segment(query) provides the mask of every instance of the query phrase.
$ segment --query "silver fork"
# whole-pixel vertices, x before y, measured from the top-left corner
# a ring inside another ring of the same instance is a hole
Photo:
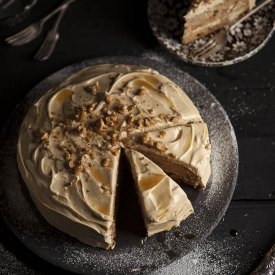
[[[58,29],[61,21],[69,5],[68,4],[63,6],[61,11],[59,14],[53,27],[47,34],[47,35],[44,41],[40,47],[34,58],[35,59],[41,61],[47,60],[51,55],[59,38],[59,36]],[[76,0],[72,0],[74,1]]]
[[[248,18],[249,17],[254,14],[269,3],[270,3],[274,0],[265,0],[259,5],[244,16],[231,26],[221,30],[216,33],[213,38],[209,40],[206,44],[203,45],[192,53],[192,54],[198,58],[206,58],[219,51],[223,49],[225,46],[227,42],[227,37],[231,30],[232,30],[238,25]]]
[[[33,40],[40,35],[43,29],[45,23],[50,19],[56,14],[62,10],[64,6],[71,4],[71,3],[76,0],[64,0],[64,2],[54,10],[47,15],[41,19],[39,21],[35,22],[26,28],[12,36],[6,38],[5,41],[9,44],[13,46],[21,46],[26,44]]]

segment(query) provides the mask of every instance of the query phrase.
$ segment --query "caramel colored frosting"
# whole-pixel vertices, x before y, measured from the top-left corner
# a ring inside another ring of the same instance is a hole
[[[18,163],[21,174],[35,203],[42,214],[51,224],[83,242],[93,246],[111,248],[115,247],[115,223],[114,219],[117,178],[120,150],[128,145],[124,141],[128,136],[137,135],[146,131],[155,131],[169,127],[173,127],[190,123],[195,125],[202,122],[199,112],[188,97],[177,85],[155,71],[144,67],[106,64],[88,67],[73,75],[55,89],[49,91],[34,104],[24,119],[21,126],[18,143]],[[179,132],[177,127],[170,133],[174,131]]]
[[[195,123],[187,125],[172,127],[155,131],[147,132],[137,135],[133,138],[128,138],[128,146],[142,152],[146,153],[146,155],[155,154],[159,155],[159,162],[163,158],[168,158],[164,162],[172,163],[181,165],[192,171],[196,175],[199,177],[199,186],[202,190],[205,187],[211,173],[210,162],[211,146],[209,142],[209,138],[207,125],[204,123]],[[180,173],[184,173],[181,168]],[[172,170],[167,172],[173,172]]]
[[[185,193],[176,182],[166,175],[162,169],[142,154],[134,150],[127,150],[126,153],[131,165],[132,171],[138,191],[139,201],[142,208],[142,212],[144,217],[145,225],[147,229],[148,237],[159,232],[170,230],[174,226],[178,226],[182,220],[186,219],[193,212],[193,208]]]

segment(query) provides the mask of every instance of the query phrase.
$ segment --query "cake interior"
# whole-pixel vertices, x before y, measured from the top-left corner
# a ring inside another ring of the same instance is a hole
[[[182,43],[187,44],[197,39],[207,35],[220,29],[228,25],[230,25],[243,16],[243,14],[253,8],[255,4],[255,0],[217,0],[213,1],[213,0],[208,1],[204,0],[198,0],[193,2],[193,4],[190,10],[184,18],[185,19],[184,30],[184,34],[182,38]]]
[[[201,178],[189,167],[185,166],[181,163],[177,163],[177,161],[164,155],[151,151],[153,150],[148,151],[143,147],[137,147],[136,150],[140,152],[150,159],[163,169],[168,175],[174,179],[179,183],[184,184],[186,184],[193,187],[194,188],[199,190],[203,190],[205,187],[201,182]]]

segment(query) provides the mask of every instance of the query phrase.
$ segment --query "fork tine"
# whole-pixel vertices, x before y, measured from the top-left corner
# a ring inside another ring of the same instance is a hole
[[[11,45],[16,46],[20,46],[25,44],[29,42],[35,38],[36,36],[37,38],[37,32],[33,31],[31,32],[27,35],[24,35],[26,36],[19,38],[21,39],[17,39],[17,40],[10,43]]]
[[[34,29],[32,29],[27,33],[23,36],[20,37],[15,40],[8,42],[10,45],[15,46],[20,46],[28,43],[38,36],[40,32],[33,28]]]
[[[6,38],[5,41],[9,43],[10,43],[18,39],[19,39],[27,34],[31,32],[31,28],[29,27],[25,29],[24,30],[19,32],[16,34]]]
[[[203,45],[195,51],[192,53],[197,56],[198,55],[202,52],[206,50],[204,49],[207,49],[213,45],[214,43],[215,45],[215,40],[212,39],[210,40],[205,44]]]
[[[203,57],[207,57],[212,51],[213,50],[217,47],[216,41],[215,43],[214,43],[210,46],[205,49],[197,55],[199,58]]]
[[[43,43],[35,56],[35,59],[38,60],[43,60],[44,55],[45,57],[45,53],[46,53],[49,46],[49,43],[46,39],[44,43]]]
[[[35,36],[35,33],[32,31],[29,32],[17,38],[10,41],[7,41],[8,44],[13,45],[22,45],[28,42],[31,38]]]

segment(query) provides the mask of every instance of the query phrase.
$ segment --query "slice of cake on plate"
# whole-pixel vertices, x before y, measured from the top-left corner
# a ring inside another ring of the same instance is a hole
[[[193,213],[193,208],[186,194],[176,182],[164,173],[164,171],[157,165],[142,154],[134,150],[126,150],[126,154],[129,160],[136,187],[143,216],[148,235],[148,237],[160,232],[169,230],[173,227],[179,225],[181,221],[186,219],[189,215]]]
[[[210,164],[210,160],[211,146],[209,142],[208,129],[206,123],[194,123],[188,125],[173,127],[155,131],[141,133],[129,138],[124,141],[126,147],[132,148],[141,152],[157,164],[167,173],[173,175],[173,177],[182,181],[187,184],[199,189],[204,189],[211,173]]]
[[[182,43],[185,44],[192,42],[197,39],[207,35],[224,27],[232,24],[236,21],[243,15],[250,10],[255,6],[255,0],[194,0],[189,11],[184,17],[185,22],[184,27],[184,31],[182,39]]]

